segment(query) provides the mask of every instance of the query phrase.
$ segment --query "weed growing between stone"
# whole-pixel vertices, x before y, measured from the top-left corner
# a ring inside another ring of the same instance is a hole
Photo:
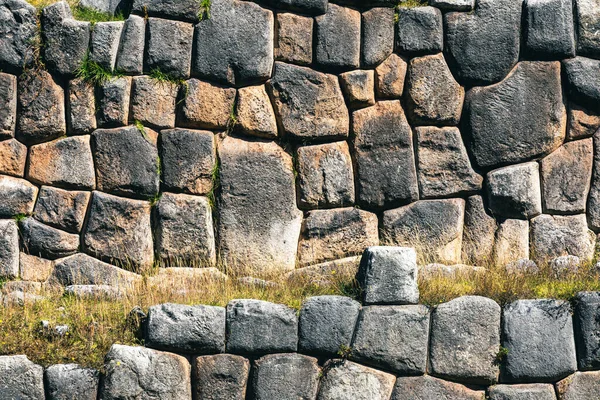
[[[206,20],[211,18],[211,11],[212,1],[210,0],[200,0],[200,10],[198,15],[198,19],[201,21]]]
[[[66,0],[72,10],[73,16],[76,20],[84,21],[88,21],[94,24],[100,22],[121,21],[125,20],[125,17],[121,12],[114,16],[110,14],[102,12],[92,8],[79,6],[80,0]],[[38,9],[41,9],[56,2],[56,0],[26,0],[31,4]]]
[[[107,82],[112,79],[118,78],[123,76],[123,74],[117,71],[111,71],[105,68],[97,63],[90,60],[88,53],[84,59],[76,74],[77,77],[92,85],[99,86]]]

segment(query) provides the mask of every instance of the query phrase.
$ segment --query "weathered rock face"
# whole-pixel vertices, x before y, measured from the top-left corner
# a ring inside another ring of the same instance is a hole
[[[466,200],[462,248],[463,254],[463,261],[469,264],[476,265],[484,265],[492,260],[497,224],[495,218],[488,213],[485,207],[482,196],[475,195],[467,198]]]
[[[354,400],[385,400],[390,399],[394,386],[395,376],[348,361],[340,360],[331,360],[324,366],[325,373],[320,385],[318,399],[321,400],[339,400],[346,399],[350,394]]]
[[[64,286],[79,285],[100,285],[128,287],[141,277],[133,273],[100,261],[83,253],[79,253],[56,261],[55,267],[49,280],[52,283],[57,283]]]
[[[180,78],[184,79],[190,76],[194,28],[192,24],[179,21],[174,21],[158,18],[149,18],[147,25],[147,41],[146,48],[145,69],[149,72],[156,70],[175,78]]]
[[[298,354],[277,354],[265,356],[255,361],[253,375],[253,395],[255,399],[295,398],[300,399],[316,399],[318,388],[320,373],[321,371],[317,362],[317,359]]]
[[[539,165],[535,162],[528,163],[499,168],[488,173],[487,182],[490,206],[494,213],[509,218],[526,219],[534,217],[542,212],[541,193],[539,171]]]
[[[0,277],[12,279],[19,277],[19,233],[17,223],[13,220],[0,220]]]
[[[563,61],[563,66],[565,70],[567,79],[571,95],[583,102],[589,103],[598,109],[597,103],[600,99],[600,60],[598,60],[582,57],[577,57]]]
[[[349,8],[341,7],[335,4],[329,4],[326,13],[315,18],[315,54],[316,62],[322,66],[327,68],[342,69],[350,69],[359,67],[360,61],[361,16],[359,12]]]
[[[74,397],[83,400],[96,400],[100,378],[100,373],[95,370],[81,367],[75,364],[65,364],[63,365],[53,365],[47,368],[45,372],[45,377],[47,388],[47,393],[50,399],[66,399]]]
[[[596,292],[583,292],[576,295],[575,300],[575,305],[574,322],[575,334],[578,339],[576,342],[578,359],[578,365],[580,370],[585,370],[598,369],[600,366],[600,321],[597,316],[600,315],[600,293]]]
[[[131,117],[136,121],[141,122],[144,126],[148,126],[155,129],[160,129],[173,128],[175,125],[176,113],[175,113],[178,89],[177,85],[170,82],[158,82],[150,77],[146,76],[134,77],[132,83],[131,106]]]
[[[4,70],[8,70],[12,72],[17,72],[32,62],[34,55],[30,44],[35,40],[37,33],[37,21],[36,17],[37,11],[35,7],[23,0],[1,0],[0,5],[2,12],[0,19],[0,64]]]
[[[367,67],[375,67],[382,63],[387,57],[391,55],[394,49],[394,11],[390,8],[373,8],[361,14],[362,16],[361,24],[363,45],[361,51],[361,63]]]
[[[531,400],[556,400],[554,388],[552,384],[518,384],[514,385],[496,385],[489,388],[489,396],[490,400],[507,400],[523,398]]]
[[[25,253],[20,253],[19,258],[19,275],[23,281],[44,282],[48,280],[54,269],[54,263],[53,261],[34,256],[29,255]]]
[[[198,399],[237,399],[241,400],[246,398],[246,391],[250,366],[249,361],[243,357],[227,354],[220,355],[196,357],[193,363],[193,392]]]
[[[81,79],[70,80],[67,89],[68,95],[67,116],[68,132],[73,135],[82,135],[89,134],[98,127],[95,114],[96,110],[94,86],[91,84]]]
[[[230,120],[230,116],[235,103],[236,93],[235,89],[221,87],[213,84],[195,79],[190,79],[187,83],[187,94],[183,100],[178,121],[180,126],[191,128],[212,129],[226,129]]]
[[[113,22],[102,22],[95,24],[91,33],[91,37],[89,55],[89,60],[95,63],[109,71],[113,71],[114,69],[117,57],[121,33],[123,29],[124,23],[119,21]]]
[[[90,192],[78,191],[69,191],[42,185],[34,211],[34,217],[41,222],[59,229],[72,233],[79,233],[82,229],[90,196]]]
[[[4,105],[0,111],[0,139],[8,139],[14,137],[15,133],[17,113],[17,79],[15,76],[3,73],[0,73],[0,98]]]
[[[3,372],[0,376],[0,397],[8,399],[21,399],[25,400],[44,399],[44,371],[42,367],[33,363],[24,355],[16,356],[0,356],[0,368]]]
[[[600,27],[599,16],[600,18],[600,13],[598,9],[598,4],[596,0],[576,0],[576,14],[578,41],[577,48],[579,54],[596,57],[600,54],[600,41],[597,36],[597,32]]]
[[[374,90],[375,84],[373,71],[356,70],[344,73],[340,75],[340,82],[350,108],[356,109],[374,105],[375,103],[375,95]]]
[[[313,19],[289,13],[278,13],[276,17],[276,36],[277,40],[274,51],[276,59],[281,61],[299,64],[311,64],[313,57],[312,51],[313,23]]]
[[[23,179],[0,175],[0,217],[11,218],[20,215],[28,215],[32,214],[37,196],[38,192],[38,188],[34,185]]]
[[[56,259],[74,254],[78,251],[80,244],[79,235],[68,233],[41,223],[32,218],[27,218],[19,223],[23,238],[23,247],[29,254],[49,259]]]
[[[295,188],[291,157],[274,143],[245,141],[228,136],[219,146],[221,192],[218,204],[219,219],[218,228],[221,255],[225,261],[233,267],[241,268],[247,266],[265,270],[291,269],[295,267],[298,238],[300,233],[302,214],[295,206]]]
[[[278,131],[275,115],[269,98],[264,86],[255,86],[239,89],[236,105],[237,107],[236,112],[237,126],[243,133],[254,136],[269,138],[277,137]]]
[[[133,0],[133,12],[143,15],[147,13],[152,16],[156,15],[174,19],[181,19],[193,22],[198,20],[199,6],[197,2],[193,0],[141,0]]]
[[[576,373],[557,383],[557,391],[561,399],[570,400],[577,400],[584,399],[595,396],[600,389],[600,372],[576,372]]]
[[[579,257],[585,261],[591,261],[593,257],[596,240],[595,234],[587,228],[586,216],[583,214],[568,216],[553,216],[544,214],[534,218],[531,222],[531,253],[534,260],[540,262],[546,262],[556,257],[566,255],[574,255]]]
[[[596,131],[600,128],[600,113],[582,106],[572,101],[569,106],[568,117],[569,124],[568,125],[568,139],[575,140],[593,136]]]
[[[573,5],[560,0],[527,0],[525,3],[524,29],[525,37],[525,47],[529,56],[538,57],[542,59],[556,59],[573,57],[575,54],[575,42],[573,12]]]
[[[101,84],[98,91],[98,103],[97,122],[100,127],[115,127],[127,125],[129,117],[130,94],[132,81],[132,77],[120,77],[113,78]]]
[[[125,22],[122,33],[116,62],[115,69],[128,74],[141,74],[143,69],[145,38],[145,28],[146,22],[141,16],[131,15]]]
[[[499,225],[496,234],[493,258],[495,265],[506,265],[524,259],[529,259],[530,252],[529,233],[529,221],[525,220],[511,219],[507,219]]]
[[[481,167],[492,167],[502,164],[524,162],[548,154],[560,146],[564,140],[566,127],[566,113],[562,97],[560,82],[560,65],[556,62],[521,62],[506,79],[496,85],[472,88],[466,95],[466,105],[465,122],[470,138],[470,149],[477,164]]]
[[[448,382],[429,376],[422,376],[420,377],[401,377],[396,380],[392,400],[429,399],[445,399],[468,400],[482,400],[485,396],[485,392],[472,390],[462,385],[456,383]]]
[[[441,52],[443,49],[443,27],[442,14],[439,9],[432,7],[421,7],[407,8],[399,7],[396,28],[397,37],[396,42],[396,50],[401,53],[418,54],[428,54]]]
[[[404,59],[395,54],[391,54],[388,58],[381,63],[376,69],[376,92],[379,97],[387,99],[401,98],[404,90],[404,85],[407,68],[407,64]]]
[[[0,142],[0,174],[10,175],[17,177],[23,177],[25,172],[25,167],[27,155],[27,147],[22,144],[15,139],[11,139]]]

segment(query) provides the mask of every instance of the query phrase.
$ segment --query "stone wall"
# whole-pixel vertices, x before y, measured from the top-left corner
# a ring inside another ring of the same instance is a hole
[[[225,307],[197,305],[164,304],[151,307],[143,319],[145,347],[114,345],[107,355],[102,373],[75,365],[54,365],[44,369],[22,356],[0,356],[0,399],[97,400],[135,399],[188,400],[195,399],[252,400],[442,400],[597,400],[600,395],[600,293],[591,292],[579,293],[573,303],[548,299],[515,301],[502,307],[489,298],[473,296],[461,297],[432,308],[418,304],[416,251],[410,248],[372,247],[365,252],[360,272],[364,296],[361,303],[342,296],[321,296],[308,298],[298,312],[285,306],[256,300],[233,300]]]
[[[267,1],[212,0],[209,8],[200,9],[198,0],[83,1],[111,13],[117,8],[132,12],[124,22],[91,23],[74,20],[68,5],[59,1],[40,13],[22,0],[0,0],[0,165],[0,276],[44,281],[49,274],[30,273],[30,265],[119,265],[141,272],[154,264],[208,266],[286,271],[358,255],[368,246],[382,244],[418,246],[421,263],[505,264],[529,258],[542,263],[567,254],[591,261],[600,224],[600,163],[597,153],[600,118],[600,1],[587,0],[430,0],[431,6],[394,8],[396,1],[271,0]]]

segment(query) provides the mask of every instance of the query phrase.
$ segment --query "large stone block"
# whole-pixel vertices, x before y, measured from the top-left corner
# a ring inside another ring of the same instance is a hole
[[[27,145],[39,143],[57,138],[66,134],[66,129],[64,91],[53,79],[49,73],[44,71],[30,71],[20,76],[18,84],[18,112],[16,138]]]
[[[195,79],[190,79],[187,83],[187,94],[184,98],[180,108],[178,125],[184,127],[192,128],[215,129],[226,129],[230,121],[231,114],[234,109],[236,94],[236,90],[215,85],[211,83],[202,81]]]
[[[376,90],[377,96],[386,99],[397,99],[401,97],[404,91],[404,86],[407,69],[407,62],[402,58],[394,53],[393,53],[379,65],[377,67],[375,71],[376,77]]]
[[[287,9],[298,12],[313,15],[318,15],[323,14],[326,12],[328,4],[328,0],[268,0],[269,3],[276,8]]]
[[[99,127],[114,127],[127,125],[129,120],[130,96],[132,81],[132,77],[119,77],[110,79],[100,85],[97,91],[98,96],[97,103],[97,122]]]
[[[34,58],[34,54],[31,43],[38,39],[37,18],[37,9],[25,0],[1,0],[0,5],[4,10],[0,19],[0,48],[3,50],[0,53],[0,66],[3,70],[17,73],[32,62]]]
[[[0,217],[6,217],[11,218],[20,215],[29,215],[33,213],[34,207],[38,192],[38,188],[26,180],[7,176],[0,175]]]
[[[352,161],[348,145],[345,141],[335,143],[298,147],[297,152],[298,187],[299,191],[298,203],[301,208],[318,208],[341,207],[354,204],[355,196],[353,168]]]
[[[348,69],[359,68],[360,62],[361,14],[357,11],[349,8],[341,7],[335,4],[329,4],[326,13],[315,18],[315,58],[316,63],[327,68],[342,69]]]
[[[505,266],[509,264],[520,260],[529,259],[530,251],[529,228],[529,221],[525,220],[507,219],[499,224],[496,234],[493,256],[494,265]]]
[[[600,292],[579,292],[575,298],[575,304],[574,323],[578,360],[578,365],[580,370],[592,370],[600,368]]]
[[[472,11],[475,7],[475,0],[430,0],[429,4],[438,8],[445,11]]]
[[[411,248],[387,247],[368,247],[362,255],[359,272],[357,275],[359,283],[364,291],[364,304],[417,304],[419,299],[419,292],[417,282],[417,256],[415,250]]]
[[[207,198],[182,194],[163,193],[156,206],[155,219],[155,235],[157,256],[168,265],[192,264],[199,264],[203,266],[213,266],[216,262],[215,241],[211,207]]]
[[[113,22],[100,22],[95,24],[91,33],[91,37],[89,55],[89,61],[93,62],[105,69],[109,71],[113,71],[115,67],[122,31],[125,23],[121,21],[115,21]]]
[[[558,62],[521,62],[503,81],[495,85],[473,88],[466,94],[466,109],[464,117],[467,133],[471,136],[470,143],[471,151],[476,162],[481,167],[492,167],[502,164],[523,162],[548,154],[560,146],[564,140],[566,128],[566,113],[562,96],[560,66]],[[518,2],[518,0],[502,0],[505,1]],[[493,109],[488,106],[494,104]]]
[[[441,52],[443,49],[443,27],[442,14],[439,9],[432,7],[416,7],[408,8],[400,6],[397,11],[396,34],[396,51],[401,53],[416,54],[429,54]]]
[[[148,126],[154,129],[165,129],[174,127],[176,118],[176,107],[177,97],[179,86],[170,82],[160,82],[148,76],[133,77],[131,99],[131,118],[142,123],[144,126]]]
[[[299,317],[299,351],[309,354],[335,356],[339,351],[350,347],[357,319],[361,308],[360,303],[347,297],[337,296],[314,296],[303,302]]]
[[[355,136],[353,144],[355,153],[357,181],[359,201],[371,207],[382,208],[414,201],[418,198],[418,190],[413,148],[412,132],[399,101],[384,101],[378,103],[374,106],[353,112],[353,132]]]
[[[190,77],[191,68],[192,50],[194,34],[194,25],[185,22],[168,20],[159,18],[149,18],[147,25],[147,33],[145,63],[145,72],[159,71],[174,78],[183,79]],[[206,37],[201,40],[207,40]]]
[[[219,146],[221,194],[218,203],[218,231],[220,251],[224,261],[234,268],[250,268],[260,270],[286,270],[295,269],[298,240],[301,228],[302,214],[296,207],[295,182],[291,157],[275,143],[258,141],[250,142],[228,136]]]
[[[139,275],[133,273],[103,262],[85,254],[81,253],[73,255],[56,261],[54,269],[50,277],[49,282],[59,284],[65,286],[100,285],[111,286],[128,288],[141,279]]]
[[[378,228],[378,219],[376,214],[351,207],[339,209],[309,211],[304,221],[298,246],[298,258],[300,265],[304,266],[360,254],[366,247],[379,245]]]
[[[573,6],[571,2],[560,0],[525,0],[524,15],[524,22],[525,50],[529,56],[544,59],[559,59],[573,57],[575,54],[575,40],[573,14]]]
[[[396,382],[391,400],[413,400],[417,399],[422,400],[436,399],[469,400],[481,400],[485,398],[485,392],[480,390],[472,390],[460,384],[446,381],[426,375],[418,377],[399,377]]]
[[[138,198],[150,198],[158,194],[160,181],[160,163],[157,146],[157,134],[149,129],[140,130],[134,126],[111,129],[97,129],[92,136],[92,147],[94,151],[94,157],[97,176],[97,189],[118,195]]]
[[[44,185],[51,185],[69,189],[94,189],[96,184],[96,178],[94,170],[94,162],[91,149],[89,136],[76,136],[63,138],[50,142],[32,146],[29,152],[27,178],[33,182]]]
[[[95,90],[94,85],[82,79],[77,79],[69,81],[67,88],[68,103],[67,106],[67,117],[68,133],[72,135],[84,135],[89,134],[97,128],[96,111]]]
[[[4,106],[0,110],[0,139],[6,139],[14,137],[15,133],[17,118],[17,80],[16,76],[3,73],[0,73],[0,100]]]
[[[236,86],[244,86],[270,78],[272,70],[274,57],[274,18],[272,12],[250,2],[235,0],[212,0],[211,9],[211,18],[201,21],[196,25],[195,34],[195,55],[193,61],[193,70],[194,74],[212,81],[216,81]]]
[[[115,69],[124,73],[135,75],[142,74],[144,65],[144,55],[146,24],[145,19],[139,16],[134,15],[130,15],[128,19],[125,21],[122,33],[116,62]]]
[[[14,220],[0,220],[0,277],[4,278],[13,279],[19,277],[19,232],[17,224]]]
[[[411,305],[407,306],[369,306],[363,308],[358,319],[352,346],[351,359],[369,365],[379,368],[392,371],[401,375],[417,375],[425,373],[427,361],[427,354],[429,337],[430,317],[429,309],[422,305]]]
[[[150,202],[126,199],[99,192],[93,192],[91,201],[88,221],[83,233],[83,242],[85,251],[90,254],[137,269],[142,269],[152,266],[154,259],[154,254],[150,217]]]
[[[539,170],[539,165],[535,162],[527,163],[500,168],[489,172],[487,176],[487,189],[489,197],[490,207],[494,214],[509,218],[528,219],[539,215],[542,211],[541,192]]]
[[[357,70],[340,74],[340,82],[348,104],[351,109],[364,108],[362,107],[371,106],[375,104],[375,76],[374,71]]]
[[[0,374],[0,397],[4,399],[39,400],[45,398],[44,387],[44,371],[42,367],[33,363],[24,355],[18,355],[16,356],[0,356],[0,370],[2,370],[2,374]]]
[[[276,59],[281,61],[299,64],[308,65],[312,63],[313,55],[312,45],[313,43],[313,18],[305,17],[290,13],[278,13],[276,19],[276,36],[277,40],[274,51]]]
[[[298,319],[294,310],[284,305],[257,300],[232,300],[227,306],[227,352],[238,354],[248,354],[253,355],[273,353],[296,352],[298,339]]]
[[[0,174],[10,175],[17,177],[23,177],[25,173],[25,169],[27,154],[27,147],[15,139],[0,141]]]
[[[502,346],[508,350],[503,366],[503,381],[510,382],[554,382],[563,378],[574,372],[577,368],[571,309],[568,302],[553,300],[519,300],[505,306],[502,330],[503,341]]]
[[[390,244],[402,246],[413,246],[419,249],[418,253],[421,261],[430,260],[450,264],[456,264],[460,262],[463,230],[463,222],[465,203],[464,199],[448,199],[444,200],[427,200],[419,201],[403,207],[391,210],[385,211],[383,215],[382,241]]]
[[[216,150],[214,134],[208,131],[199,131],[180,129],[162,131],[159,137],[162,167],[162,179],[166,189],[200,195],[208,194],[213,188],[213,179],[212,175],[216,162]]]
[[[594,372],[577,372],[561,381],[556,384],[557,392],[561,400],[578,400],[591,399],[598,395],[600,391],[600,371]]]
[[[104,367],[106,371],[100,395],[100,400],[107,400],[123,398],[136,398],[170,400],[188,400],[192,397],[191,386],[191,368],[187,359],[177,355],[139,347],[133,347],[116,344],[112,346],[106,357]]]
[[[363,45],[361,51],[361,62],[366,67],[376,67],[391,55],[394,49],[394,22],[395,14],[393,8],[373,8],[363,13],[361,24]]]
[[[167,304],[156,305],[149,308],[146,329],[146,339],[145,346],[162,350],[180,353],[191,353],[199,355],[225,352],[225,329],[226,315],[225,308],[205,305],[190,306],[179,304]]]
[[[535,218],[531,222],[531,249],[532,259],[539,263],[545,263],[557,257],[567,255],[573,255],[578,257],[585,262],[591,262],[594,254],[596,239],[595,235],[588,227],[585,214],[566,216],[555,216],[543,214]]]
[[[200,6],[198,2],[194,0],[133,0],[133,5],[132,12],[143,15],[147,14],[151,16],[156,16],[179,20],[184,20],[193,22],[197,21],[200,10]]]
[[[46,282],[54,270],[54,261],[48,260],[21,252],[19,258],[19,273],[20,277],[23,281],[40,282]]]
[[[80,244],[80,240],[79,235],[68,233],[41,223],[32,218],[27,218],[20,222],[20,227],[24,248],[27,253],[33,255],[53,260],[74,254],[79,250]]]
[[[454,128],[419,127],[414,130],[417,136],[417,168],[421,198],[437,198],[472,193],[480,190],[484,179],[473,170],[459,130]]]
[[[494,301],[485,297],[473,296],[464,296],[438,306],[432,311],[430,353],[430,368],[433,375],[465,383],[485,385],[498,381],[499,367],[495,362],[500,346],[500,335],[501,307]]]
[[[275,112],[283,131],[282,133],[298,139],[342,139],[348,137],[349,127],[349,117],[337,76],[322,73],[303,67],[276,62],[273,78],[269,81],[267,86],[271,93],[273,99]]]
[[[38,198],[34,211],[34,218],[50,226],[72,233],[79,233],[83,226],[90,197],[90,193],[82,191],[69,191],[48,186],[42,186]]]
[[[571,101],[569,104],[568,115],[568,126],[567,137],[571,140],[575,140],[590,137],[600,128],[600,112],[589,109]]]
[[[389,400],[393,390],[395,381],[396,380],[394,375],[382,372],[375,369],[369,368],[353,362],[342,360],[329,360],[324,367],[324,377],[322,378],[319,390],[318,400],[346,400],[351,396],[353,400]]]
[[[556,397],[553,385],[549,384],[526,384],[506,385],[497,385],[489,387],[489,400],[517,400],[521,399],[534,400],[556,400]]]
[[[500,81],[506,76],[518,61],[519,56],[522,4],[522,0],[482,0],[477,2],[474,12],[454,12],[446,13],[444,17],[445,35],[445,51],[451,65],[455,68],[456,74],[460,82],[473,85],[486,85]],[[493,48],[493,52],[488,51]]]
[[[462,247],[463,259],[464,262],[471,265],[486,265],[491,261],[494,247],[497,224],[495,218],[488,213],[484,204],[482,196],[478,195],[467,197],[466,201]]]
[[[600,54],[600,40],[597,33],[600,28],[600,9],[598,0],[575,0],[576,11],[577,35],[578,36],[577,51],[580,54],[597,58]]]
[[[250,362],[246,359],[239,356],[227,354],[219,354],[219,355],[196,357],[193,363],[193,391],[196,399],[219,400],[244,400],[246,397],[246,391],[250,367]]]
[[[278,133],[277,123],[273,108],[264,86],[254,86],[239,89],[236,104],[236,128],[245,134],[258,137],[273,138],[277,137]]]
[[[582,57],[576,57],[563,61],[563,67],[565,71],[567,79],[569,91],[572,97],[580,101],[585,104],[588,104],[597,110],[599,109],[598,104],[600,100],[600,60]]]
[[[279,399],[316,399],[321,371],[316,358],[309,357],[304,355],[291,353],[292,354],[277,354],[264,356],[254,362],[252,387],[253,389],[253,398],[258,400]]]
[[[118,15],[119,12],[122,12],[126,4],[130,2],[127,0],[80,0],[79,5],[85,8],[91,8],[106,14],[113,15]]]
[[[74,398],[82,400],[97,400],[100,377],[100,373],[96,370],[88,368],[84,368],[76,364],[61,364],[59,365],[52,365],[47,368],[45,372],[45,380],[47,388],[47,395],[50,400],[66,400]]]
[[[547,212],[562,213],[585,213],[592,173],[593,159],[593,143],[591,138],[582,140],[566,143],[541,161],[541,177],[544,207]]]

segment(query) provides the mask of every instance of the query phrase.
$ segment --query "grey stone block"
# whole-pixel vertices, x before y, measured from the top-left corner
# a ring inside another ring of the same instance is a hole
[[[393,53],[377,67],[375,71],[376,85],[376,92],[377,96],[383,99],[397,99],[401,98],[404,91],[404,86],[407,69],[407,62],[402,58],[394,53]]]
[[[367,106],[371,106],[375,104],[375,75],[373,70],[356,70],[341,74],[339,77],[341,86],[346,98],[347,103],[351,109],[362,108]]]
[[[157,70],[174,78],[189,78],[191,69],[192,49],[194,33],[194,26],[188,23],[157,18],[148,18],[145,71],[150,72]]]
[[[307,299],[302,305],[299,318],[299,351],[309,354],[326,355],[333,356],[345,348],[349,348],[360,309],[360,303],[346,297],[338,296],[315,296]]]
[[[398,9],[398,16],[396,24],[396,51],[409,54],[431,54],[443,51],[443,25],[442,14],[439,9],[432,7],[423,7],[405,8],[401,6]]]
[[[92,8],[101,12],[106,13],[112,15],[116,15],[120,12],[127,7],[131,0],[80,0],[79,5],[85,8]]]
[[[422,375],[426,369],[429,337],[430,317],[429,309],[422,305],[410,305],[408,306],[369,306],[362,309],[358,320],[352,345],[350,358],[355,361],[403,375]]]
[[[549,384],[518,384],[514,385],[496,385],[489,388],[489,400],[517,400],[521,399],[530,400],[556,400],[556,397],[553,385]]]
[[[236,104],[235,116],[236,120],[235,129],[236,129],[248,135],[271,139],[278,137],[278,128],[274,110],[264,85],[249,87],[239,89]]]
[[[524,260],[529,259],[530,253],[530,247],[529,230],[530,224],[528,220],[506,219],[498,225],[496,233],[495,243],[492,261],[497,265],[507,265],[512,264],[512,267],[516,266]]]
[[[191,353],[199,355],[225,352],[225,308],[204,305],[190,306],[179,304],[167,304],[156,305],[149,308],[146,330],[146,339],[145,346],[178,353]]]
[[[542,213],[541,193],[539,171],[539,165],[535,162],[527,163],[500,168],[489,172],[487,176],[487,188],[489,196],[490,207],[494,214],[503,216],[507,218],[528,219],[536,216]]]
[[[283,305],[257,300],[232,300],[227,306],[227,351],[236,354],[255,354],[294,352],[297,350],[298,334],[298,320],[294,310]]]
[[[194,0],[133,0],[133,4],[132,11],[141,15],[145,15],[146,13],[151,16],[156,16],[171,19],[180,20],[184,20],[192,22],[197,22],[200,11],[200,5],[198,1]]]
[[[554,382],[563,378],[574,372],[577,368],[571,309],[568,302],[553,300],[520,300],[505,306],[502,330],[503,342],[502,346],[508,350],[503,366],[503,381],[510,382]]]
[[[45,372],[45,381],[49,400],[69,400],[75,398],[83,400],[96,400],[97,398],[100,376],[99,371],[87,368],[83,368],[76,364],[62,364],[58,365],[53,365],[48,367]]]
[[[582,57],[576,57],[562,61],[567,79],[569,92],[573,98],[578,100],[583,104],[588,104],[594,108],[598,109],[597,105],[600,100],[600,60]]]
[[[327,10],[328,0],[267,0],[271,5],[277,8],[286,9],[312,15],[317,15],[324,14]]]
[[[446,381],[425,375],[418,377],[399,377],[396,382],[391,400],[413,400],[417,399],[422,400],[436,399],[469,400],[483,400],[485,397],[485,392],[481,390],[472,390],[460,384]]]
[[[21,252],[19,259],[19,266],[20,278],[24,281],[43,282],[47,281],[54,269],[54,261],[44,259]]]
[[[95,87],[82,79],[76,79],[69,81],[67,88],[67,95],[68,99],[67,110],[67,123],[68,133],[72,135],[84,135],[92,133],[97,127],[96,114]]]
[[[246,391],[250,367],[250,362],[246,359],[239,356],[227,354],[219,354],[219,355],[196,357],[193,362],[193,392],[196,399],[215,400],[242,400],[246,399]]]
[[[34,207],[38,192],[38,188],[26,180],[2,175],[0,175],[0,217],[12,218],[18,215],[29,215],[33,213]]]
[[[524,24],[525,50],[529,56],[544,59],[559,59],[573,57],[575,54],[575,37],[573,15],[573,6],[571,2],[560,0],[525,0],[524,17]]]
[[[115,67],[120,41],[124,23],[119,21],[115,21],[113,22],[102,22],[95,24],[91,36],[89,55],[89,60],[112,72]]]
[[[290,13],[278,13],[276,17],[276,46],[274,50],[276,59],[281,61],[305,65],[311,64],[313,57],[313,18],[305,17]]]
[[[29,254],[53,260],[74,254],[79,250],[80,244],[80,239],[78,234],[71,234],[43,224],[32,218],[27,218],[20,222],[20,228],[22,235],[23,247]]]
[[[389,57],[392,53],[394,49],[394,10],[391,8],[385,8],[373,8],[363,13],[361,22],[362,36],[361,61],[364,67],[376,67]]]
[[[37,27],[37,9],[25,0],[1,0],[0,6],[6,9],[3,17],[0,21],[0,32],[10,32],[10,35],[4,34],[0,39],[0,46],[3,50],[0,55],[0,67],[5,71],[9,71],[15,73],[19,72],[33,61],[34,53],[31,48],[31,43],[36,40],[38,32]]]
[[[255,361],[253,368],[253,380],[252,384],[253,392],[253,398],[257,400],[296,399],[316,400],[321,370],[316,358],[293,353],[288,354],[277,354],[265,356]]]
[[[577,372],[561,381],[556,384],[558,396],[562,400],[582,400],[591,399],[598,395],[600,391],[600,371],[594,372]]]
[[[23,177],[25,173],[26,160],[27,156],[27,147],[15,139],[9,139],[0,142],[0,174],[4,175],[8,175],[16,177]]]
[[[568,126],[567,137],[571,140],[575,140],[590,137],[600,128],[600,112],[593,110],[571,101],[569,102],[568,115]]]
[[[579,292],[575,298],[575,303],[574,324],[577,350],[579,370],[590,370],[600,368],[600,292]]]
[[[133,273],[103,262],[80,252],[72,256],[57,260],[49,282],[59,284],[63,286],[102,285],[127,288],[142,278],[138,275]]]
[[[124,296],[126,292],[120,288],[114,286],[104,285],[72,285],[65,287],[64,294],[67,296],[72,296],[78,299],[89,300],[109,300],[114,301],[121,300]]]
[[[177,97],[179,89],[179,85],[169,82],[160,82],[148,76],[138,76],[133,78],[132,84],[131,103],[131,118],[135,121],[139,121],[145,126],[155,129],[165,129],[174,127],[176,119],[176,109]]]
[[[143,72],[144,60],[144,55],[146,24],[144,18],[131,14],[124,24],[116,60],[115,69],[124,73],[135,75],[139,75]]]
[[[342,360],[329,360],[324,367],[324,376],[321,381],[318,397],[318,400],[344,400],[351,396],[353,400],[386,400],[390,399],[393,389],[396,376],[369,368],[353,362]]]
[[[600,14],[597,0],[575,0],[575,5],[578,43],[577,44],[577,53],[583,55],[598,58],[600,55],[600,40],[598,37],[597,33],[600,28]]]
[[[17,118],[17,80],[16,76],[3,73],[0,73],[0,100],[4,105],[0,110],[0,139],[9,139],[14,137],[15,133]]]
[[[43,376],[43,368],[33,363],[25,355],[19,355],[15,356],[0,356],[0,368],[3,372],[0,375],[0,398],[7,399],[32,400],[39,400],[45,398]]]
[[[121,77],[111,79],[101,84],[97,92],[97,120],[98,126],[106,128],[111,127],[115,127],[127,125],[129,118],[130,100],[130,96],[132,81],[131,77]]]
[[[182,101],[179,111],[178,126],[189,128],[214,129],[225,130],[229,128],[231,123],[231,114],[234,110],[236,98],[236,89],[224,87],[196,79],[191,79],[186,82],[186,95]]]
[[[532,259],[539,263],[545,263],[557,257],[565,255],[572,255],[577,256],[584,262],[589,262],[593,259],[596,240],[595,234],[588,229],[586,218],[585,214],[574,215],[570,216],[562,216],[558,215],[554,216],[544,214],[534,218],[531,222],[531,230],[530,234]]]
[[[68,191],[48,186],[42,186],[38,196],[38,200],[34,209],[34,218],[50,226],[72,233],[79,233],[82,229],[90,197],[90,193],[81,191]]]
[[[13,219],[9,220],[0,220],[0,277],[4,278],[13,279],[19,277],[19,233],[17,223]]]
[[[329,4],[326,14],[319,16],[315,18],[315,59],[316,63],[326,68],[341,69],[347,70],[359,67],[360,61],[361,16],[359,12],[349,8],[341,7],[335,4]]]
[[[429,4],[442,10],[447,11],[472,11],[475,7],[475,0],[429,0]]]

